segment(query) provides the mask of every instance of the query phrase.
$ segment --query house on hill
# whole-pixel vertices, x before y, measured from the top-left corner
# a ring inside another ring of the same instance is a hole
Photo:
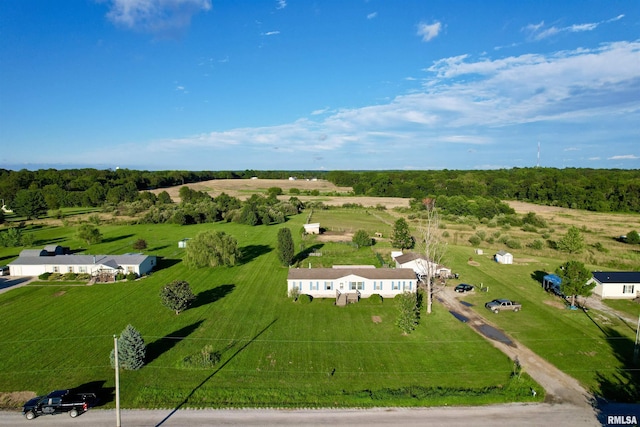
[[[633,299],[640,296],[640,272],[592,272],[593,276],[588,283],[595,283],[596,285],[593,290],[594,294],[598,295],[603,299]]]
[[[114,278],[119,273],[127,274],[134,273],[139,276],[149,273],[157,264],[156,257],[139,253],[119,255],[90,255],[70,254],[68,249],[60,246],[47,246],[41,250],[28,249],[21,251],[18,258],[8,264],[11,276],[38,276],[44,273],[66,273],[89,274],[93,277],[99,277],[109,279]]]
[[[385,298],[392,298],[407,291],[416,292],[417,279],[413,270],[406,268],[372,268],[368,266],[343,266],[336,268],[298,268],[289,270],[287,280],[287,290],[289,295],[295,288],[300,294],[307,294],[315,298],[338,298],[343,294],[350,294],[358,298],[367,298],[374,294],[378,294]]]
[[[391,254],[396,264],[396,268],[409,268],[413,270],[418,277],[425,275],[428,271],[432,271],[435,276],[438,277],[445,278],[451,276],[452,271],[443,265],[435,263],[434,261],[429,260],[423,255],[412,252],[405,253],[395,252]]]
[[[499,250],[494,256],[495,261],[501,264],[513,264],[513,255],[510,253],[503,250]]]

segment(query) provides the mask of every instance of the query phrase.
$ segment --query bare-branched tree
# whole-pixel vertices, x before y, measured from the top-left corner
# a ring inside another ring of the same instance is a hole
[[[425,258],[417,261],[421,280],[426,287],[427,301],[426,308],[429,315],[432,311],[433,282],[434,284],[437,274],[437,270],[443,259],[447,248],[447,244],[444,240],[440,226],[440,222],[437,208],[435,208],[435,201],[428,206],[418,226],[418,240],[416,243],[416,249]]]

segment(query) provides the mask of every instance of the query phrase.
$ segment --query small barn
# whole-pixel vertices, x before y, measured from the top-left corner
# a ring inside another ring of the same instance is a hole
[[[178,247],[181,248],[186,248],[187,246],[188,240],[191,240],[188,238],[187,238],[180,240],[178,243]]]
[[[495,261],[501,264],[513,264],[513,255],[510,253],[503,250],[497,252],[494,256]]]
[[[603,299],[633,299],[640,296],[640,272],[592,272],[593,276],[589,283],[595,282],[596,285],[593,290],[594,294],[598,295]]]
[[[304,224],[304,227],[305,233],[310,234],[320,234],[320,223],[310,223],[308,224]]]

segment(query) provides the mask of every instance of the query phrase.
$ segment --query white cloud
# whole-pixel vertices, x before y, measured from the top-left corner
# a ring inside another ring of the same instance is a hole
[[[423,41],[426,42],[430,41],[439,35],[442,28],[442,24],[437,21],[432,24],[427,24],[423,22],[419,23],[418,26],[417,35],[421,36]]]
[[[563,27],[552,26],[547,28],[545,25],[544,20],[537,24],[529,24],[522,29],[527,33],[528,33],[530,38],[537,41],[565,32],[571,32],[575,33],[579,32],[592,31],[598,28],[600,25],[617,21],[623,18],[623,13],[614,18],[594,23],[589,23],[575,24]]]
[[[286,8],[287,4],[286,0],[278,0],[277,3],[276,9],[278,9],[278,10]]]
[[[376,12],[372,12],[367,15],[367,19],[370,20],[376,18],[378,13]]]
[[[107,18],[116,25],[130,29],[154,33],[172,32],[189,26],[192,16],[202,11],[208,11],[212,8],[211,0],[108,0],[110,8],[107,14]]]
[[[280,34],[280,31],[270,31],[268,32],[262,33],[262,35],[267,36],[271,36]]]
[[[629,154],[627,155],[618,155],[609,157],[607,160],[635,160],[640,159],[640,156],[632,155],[633,154]]]

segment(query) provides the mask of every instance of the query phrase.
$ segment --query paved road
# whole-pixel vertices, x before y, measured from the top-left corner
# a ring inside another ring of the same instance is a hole
[[[503,426],[552,426],[556,427],[601,426],[594,412],[574,405],[538,404],[507,404],[481,407],[390,408],[333,410],[180,410],[174,413],[170,410],[124,410],[121,414],[121,427],[184,427],[229,426],[420,426],[424,425],[453,427],[460,426],[488,427]],[[51,416],[43,416],[31,421],[24,419],[19,412],[0,412],[0,426],[70,426],[112,427],[116,425],[116,410],[91,410],[74,419],[62,414]]]

